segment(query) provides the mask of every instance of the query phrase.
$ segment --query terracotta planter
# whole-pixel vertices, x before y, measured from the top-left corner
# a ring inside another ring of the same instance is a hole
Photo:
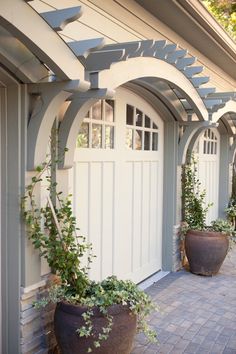
[[[99,354],[112,354],[116,353],[123,354],[130,354],[132,347],[133,341],[136,331],[136,316],[132,315],[127,306],[118,305],[114,305],[109,308],[108,313],[113,316],[113,326],[108,339],[101,342],[101,347],[95,349],[92,344],[95,338],[88,337],[90,338],[80,337],[76,332],[76,330],[85,324],[81,314],[86,311],[86,308],[61,302],[56,307],[54,319],[54,325],[56,338],[62,354],[87,354],[89,346],[93,349],[92,353]],[[93,311],[94,315],[92,318],[95,334],[102,333],[102,329],[107,323],[106,319],[96,307]]]
[[[189,261],[190,271],[195,274],[204,275],[212,275],[217,274],[226,256],[228,249],[229,245],[229,241],[227,235],[219,232],[203,231],[199,231],[189,230],[186,235],[185,240],[185,249],[188,260]]]

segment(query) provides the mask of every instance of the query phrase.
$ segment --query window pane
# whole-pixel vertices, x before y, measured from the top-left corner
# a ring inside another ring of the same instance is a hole
[[[146,128],[150,128],[151,126],[151,121],[149,117],[145,115],[145,126]]]
[[[114,127],[110,126],[106,126],[105,129],[105,148],[114,148]]]
[[[90,112],[89,110],[85,116],[85,118],[89,118],[89,114]]]
[[[101,100],[99,101],[92,106],[92,113],[91,118],[94,119],[101,120],[102,118],[101,102]]]
[[[211,142],[211,154],[214,154],[214,142]]]
[[[89,144],[89,124],[87,123],[82,123],[77,139],[77,147],[80,148],[88,148]]]
[[[143,119],[143,115],[141,111],[137,109],[136,110],[136,118],[135,116],[136,122],[136,126],[140,126],[144,125],[142,123]]]
[[[134,135],[135,143],[135,150],[142,150],[142,131],[140,130],[135,130],[135,137]]]
[[[146,132],[145,130],[144,135],[144,150],[150,150],[150,132]]]
[[[93,124],[92,127],[92,148],[99,148],[103,147],[101,145],[102,141],[101,136],[102,138],[102,126],[97,124]]]
[[[105,100],[104,104],[105,106],[105,120],[111,122],[115,121],[114,120],[114,100]]]
[[[128,128],[126,130],[126,147],[130,149],[132,149],[132,143],[133,139],[132,138],[133,134],[133,130]]]
[[[207,141],[207,154],[210,154],[210,143],[211,142]]]
[[[158,133],[154,133],[156,132],[152,133],[152,150],[154,151],[158,151]]]
[[[158,129],[158,127],[153,121],[153,129]]]
[[[206,154],[207,153],[206,144],[207,144],[206,140],[204,140],[204,144],[203,153]]]
[[[128,105],[126,107],[126,124],[129,125],[133,125],[133,121],[134,109],[132,106]]]
[[[215,145],[214,154],[217,154],[217,143],[215,141]]]

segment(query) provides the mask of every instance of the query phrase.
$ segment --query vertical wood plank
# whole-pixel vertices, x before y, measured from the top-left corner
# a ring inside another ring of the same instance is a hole
[[[144,265],[148,263],[149,253],[149,209],[150,204],[149,185],[149,162],[145,161],[142,164],[142,192],[141,190],[142,196],[142,265]]]
[[[133,221],[133,270],[136,271],[141,267],[141,258],[142,250],[141,243],[142,237],[141,239],[142,225],[142,204],[140,190],[141,192],[142,172],[142,166],[141,162],[134,162],[133,165]]]
[[[89,179],[89,221],[88,219],[89,227],[89,239],[93,246],[93,251],[96,256],[93,261],[91,266],[90,275],[91,279],[96,280],[101,280],[101,272],[102,264],[101,249],[102,227],[102,162],[94,162],[90,162]]]
[[[104,162],[102,166],[102,241],[101,248],[102,270],[102,279],[113,274],[113,244],[114,210],[114,162]]]

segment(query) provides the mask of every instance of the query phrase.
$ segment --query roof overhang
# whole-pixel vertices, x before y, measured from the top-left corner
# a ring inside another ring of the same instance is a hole
[[[147,0],[134,0],[158,19],[169,27],[213,62],[234,79],[236,79],[236,72],[235,68],[236,62],[236,44],[225,31],[211,15],[204,6],[201,1],[197,0]]]

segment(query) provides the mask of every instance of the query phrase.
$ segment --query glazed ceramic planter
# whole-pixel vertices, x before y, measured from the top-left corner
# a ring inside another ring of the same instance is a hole
[[[80,337],[76,332],[77,329],[84,325],[84,321],[82,315],[87,309],[86,307],[77,306],[61,302],[56,307],[54,319],[54,325],[56,338],[62,354],[87,354],[89,346],[93,349],[91,353],[98,354],[112,354],[116,353],[123,354],[131,354],[134,337],[136,332],[136,325],[137,321],[136,316],[132,314],[127,306],[117,305],[112,305],[108,310],[109,315],[112,315],[113,319],[113,324],[112,329],[107,340],[101,342],[101,346],[98,348],[93,348],[93,342],[96,338],[88,337]],[[107,320],[97,307],[93,309],[94,315],[91,319],[92,319],[95,336],[102,332],[102,328],[107,325]]]
[[[229,241],[227,235],[220,232],[205,231],[201,231],[189,230],[186,235],[185,240],[185,249],[188,260],[189,261],[190,271],[195,274],[204,275],[212,275],[217,274],[226,256],[228,249],[229,245]]]

